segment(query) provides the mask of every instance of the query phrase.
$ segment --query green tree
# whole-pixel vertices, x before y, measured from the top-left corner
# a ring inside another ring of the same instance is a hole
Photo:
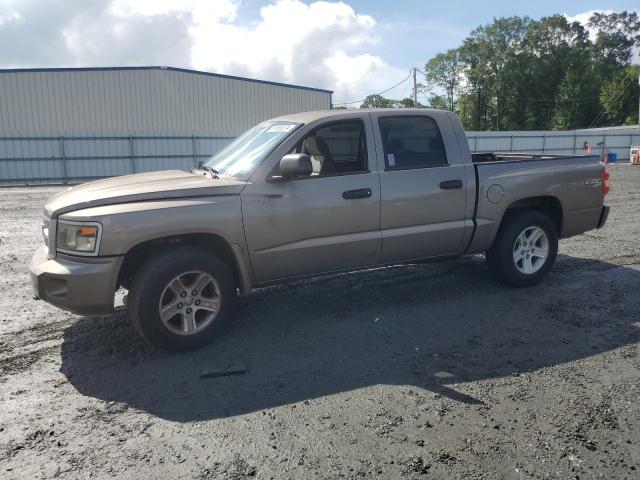
[[[607,123],[619,125],[622,124],[638,124],[638,89],[637,85],[640,72],[640,66],[635,65],[626,67],[616,72],[611,79],[604,82],[600,93],[600,101]]]
[[[427,84],[436,96],[432,101],[442,108],[441,97],[446,100],[447,108],[456,110],[466,128],[473,130],[515,129],[567,129],[587,127],[600,118],[602,122],[617,123],[628,120],[634,114],[627,105],[634,105],[627,97],[633,90],[621,94],[621,71],[629,64],[634,46],[640,46],[640,20],[637,13],[619,12],[611,14],[596,13],[590,18],[589,28],[596,30],[592,41],[584,26],[577,22],[569,22],[564,15],[555,15],[535,20],[525,17],[498,18],[473,30],[458,49],[438,54],[427,62]],[[604,110],[607,115],[599,115]]]
[[[459,118],[465,129],[470,130],[474,130],[476,128],[474,121],[476,117],[476,98],[471,94],[465,93],[461,93],[456,104],[456,111],[459,117]]]
[[[446,98],[446,110],[454,111],[455,100],[462,77],[462,66],[460,60],[460,53],[458,49],[451,49],[443,53],[441,53],[430,59],[425,65],[425,78],[427,89],[431,90],[435,87],[445,92]]]
[[[392,101],[378,94],[373,94],[366,97],[364,101],[361,104],[361,108],[389,108],[393,106]]]
[[[554,109],[549,128],[556,130],[568,130],[588,126],[596,114],[597,100],[597,96],[593,88],[593,84],[585,81],[583,74],[578,70],[568,69],[560,83],[556,97],[553,105]]]
[[[361,104],[360,108],[414,108],[414,104],[413,99],[409,98],[405,98],[400,100],[390,99],[384,97],[378,94],[373,94],[366,97],[364,101]],[[417,108],[424,108],[424,105],[418,103]]]
[[[592,38],[583,24],[568,21],[564,15],[554,15],[535,20],[525,17],[494,18],[492,22],[475,28],[458,48],[438,54],[426,62],[426,82],[431,95],[430,104],[439,108],[453,109],[458,112],[465,127],[472,130],[570,129],[632,121],[636,114],[635,89],[630,86],[634,69],[629,69],[634,47],[640,47],[640,15],[635,12],[622,11],[613,13],[593,13],[588,25],[593,34]]]
[[[449,100],[447,97],[441,95],[433,94],[428,99],[429,108],[437,109],[442,110],[449,110],[450,105]]]
[[[523,42],[523,51],[528,70],[527,78],[523,80],[525,93],[521,107],[522,111],[526,112],[523,119],[523,127],[529,129],[574,128],[587,121],[588,116],[597,112],[589,106],[596,103],[598,91],[596,75],[591,66],[589,37],[586,29],[577,22],[570,23],[563,15],[554,15],[530,24]]]
[[[394,100],[393,103],[393,107],[396,108],[425,108],[425,106],[419,102],[415,106],[412,98],[403,98],[405,99],[398,100]]]
[[[481,26],[473,30],[460,49],[460,59],[464,64],[464,73],[467,84],[467,93],[473,95],[476,100],[472,122],[475,130],[500,129],[506,125],[500,119],[505,117],[506,110],[505,106],[514,86],[513,77],[518,71],[514,67],[523,37],[531,21],[528,17],[495,18],[491,24]]]
[[[609,65],[629,65],[632,57],[632,48],[640,44],[640,19],[636,12],[624,12],[605,13],[597,12],[592,15],[589,20],[589,26],[597,30],[596,39],[594,43],[593,48],[595,55]]]

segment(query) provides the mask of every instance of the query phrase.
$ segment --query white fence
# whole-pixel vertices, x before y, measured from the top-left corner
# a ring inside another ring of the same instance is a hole
[[[74,137],[0,137],[0,185],[17,184],[76,183],[93,179],[145,171],[175,168],[185,169],[218,152],[231,141],[232,137],[200,136],[134,136],[88,137],[78,136]],[[584,142],[591,144],[593,153],[613,152],[617,154],[618,160],[628,160],[630,145],[640,145],[640,130],[632,128],[615,128],[599,130],[568,132],[467,132],[470,148],[474,152],[489,151],[547,153],[565,155],[584,155]]]
[[[74,137],[0,137],[0,185],[5,184],[77,183],[94,179],[156,170],[189,168],[219,151],[232,141],[233,137],[210,136],[118,136],[102,137],[78,136]]]
[[[580,155],[585,153],[584,146],[585,142],[591,145],[592,154],[615,153],[618,160],[629,161],[629,153],[631,145],[640,145],[640,131],[636,126],[628,128],[619,128],[588,130],[567,132],[543,131],[525,132],[521,131],[501,132],[467,132],[470,148],[474,152],[492,151],[511,152],[525,152],[546,153],[562,155]]]

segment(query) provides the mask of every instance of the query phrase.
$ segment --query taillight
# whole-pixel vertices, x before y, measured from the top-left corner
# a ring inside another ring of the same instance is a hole
[[[609,185],[609,181],[610,175],[607,169],[606,165],[604,165],[602,176],[602,188],[603,196],[606,196],[608,193],[610,188]]]

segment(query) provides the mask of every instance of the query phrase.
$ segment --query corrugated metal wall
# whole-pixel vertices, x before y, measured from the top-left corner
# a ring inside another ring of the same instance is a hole
[[[64,182],[168,168],[185,168],[217,152],[233,138],[254,125],[268,118],[290,113],[331,108],[331,92],[323,90],[172,68],[156,67],[133,68],[0,70],[0,183]]]
[[[0,70],[0,136],[148,136],[159,135],[236,136],[260,121],[283,114],[330,108],[331,92],[321,90],[170,68],[141,67],[137,68],[106,69]]]

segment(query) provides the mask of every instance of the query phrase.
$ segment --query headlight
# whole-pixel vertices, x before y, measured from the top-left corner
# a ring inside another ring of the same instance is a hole
[[[57,224],[56,247],[59,252],[68,253],[79,255],[92,256],[98,255],[101,232],[101,225],[96,222],[74,222],[60,220]]]

